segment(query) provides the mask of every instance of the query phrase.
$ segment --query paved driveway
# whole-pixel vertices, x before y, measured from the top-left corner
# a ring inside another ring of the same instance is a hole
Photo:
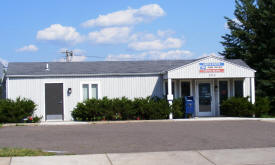
[[[12,147],[39,148],[45,150],[65,151],[76,154],[99,153],[143,152],[162,151],[189,150],[219,149],[240,148],[275,147],[275,123],[259,121],[205,121],[183,122],[165,122],[143,123],[109,124],[81,125],[69,126],[26,126],[8,127],[0,128],[0,147]]]

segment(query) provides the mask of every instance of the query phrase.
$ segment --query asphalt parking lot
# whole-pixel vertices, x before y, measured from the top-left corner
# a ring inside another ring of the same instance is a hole
[[[158,122],[148,123],[98,124],[84,125],[62,126],[22,126],[6,127],[0,128],[0,148],[5,147],[18,147],[31,148],[55,151],[65,151],[70,153],[79,154],[110,153],[146,152],[163,151],[193,150],[216,149],[247,148],[275,147],[275,122],[251,121],[206,121],[184,122]]]

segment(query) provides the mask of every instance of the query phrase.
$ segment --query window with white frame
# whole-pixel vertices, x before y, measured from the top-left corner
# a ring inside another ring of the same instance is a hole
[[[84,101],[90,98],[93,98],[98,99],[98,84],[96,83],[85,83],[83,84],[82,85],[82,100]]]
[[[98,98],[98,84],[91,84],[91,98],[99,99]]]
[[[82,97],[83,101],[89,99],[89,84],[82,84]]]

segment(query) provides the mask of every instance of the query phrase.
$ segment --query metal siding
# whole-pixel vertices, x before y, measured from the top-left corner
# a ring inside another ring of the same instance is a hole
[[[231,78],[236,77],[234,78],[243,77],[254,77],[254,71],[250,69],[239,66],[235,64],[230,63],[226,61],[221,60],[214,58],[206,58],[206,59],[189,64],[174,70],[168,71],[168,78],[214,78]],[[199,70],[199,63],[203,63],[218,62],[224,62],[225,65],[224,68],[225,69],[223,73],[200,73]]]
[[[77,77],[43,78],[10,78],[9,83],[9,98],[14,99],[19,96],[31,99],[37,104],[37,111],[34,113],[39,116],[43,116],[44,121],[45,119],[45,83],[64,83],[63,89],[64,95],[64,120],[71,120],[71,112],[76,105],[81,100],[80,91],[80,84],[84,82],[99,82],[100,86],[99,89],[102,97],[106,96],[110,98],[122,97],[125,96],[131,99],[138,97],[145,97],[153,95],[161,97],[163,96],[163,84],[161,75],[154,75],[150,76],[124,76],[92,77]],[[72,91],[71,95],[67,95],[67,89],[72,87]]]

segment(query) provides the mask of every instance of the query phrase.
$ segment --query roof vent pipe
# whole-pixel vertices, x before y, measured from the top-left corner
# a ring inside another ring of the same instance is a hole
[[[46,63],[46,67],[45,70],[48,71],[49,71],[49,65],[50,64]]]

